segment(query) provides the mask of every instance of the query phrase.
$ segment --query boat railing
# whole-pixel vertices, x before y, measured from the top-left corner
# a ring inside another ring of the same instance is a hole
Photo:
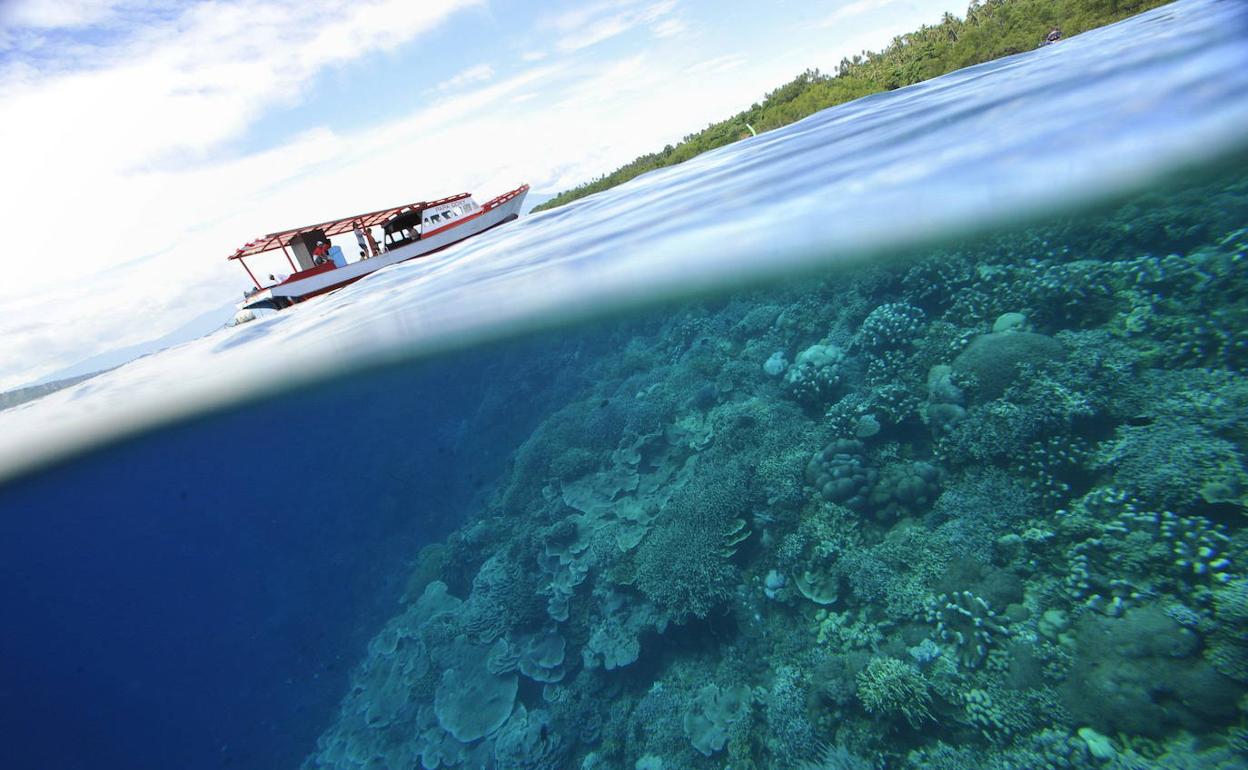
[[[481,208],[486,211],[491,210],[508,202],[518,196],[528,191],[529,185],[525,184],[518,188],[496,198],[484,204]]]

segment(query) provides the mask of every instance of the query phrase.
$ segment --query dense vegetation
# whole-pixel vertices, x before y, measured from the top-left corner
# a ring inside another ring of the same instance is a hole
[[[536,207],[534,211],[549,209],[620,184],[650,170],[670,166],[748,136],[747,123],[760,132],[784,126],[826,108],[875,93],[904,87],[971,65],[1035,48],[1051,27],[1058,26],[1067,37],[1166,4],[1168,0],[973,0],[963,20],[947,13],[939,23],[896,38],[883,50],[843,59],[833,75],[810,69],[766,95],[762,101],[726,120],[714,123],[659,152],[644,155],[604,176],[564,192]]]

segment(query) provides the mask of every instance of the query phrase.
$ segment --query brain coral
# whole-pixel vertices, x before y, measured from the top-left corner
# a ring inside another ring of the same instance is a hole
[[[976,339],[954,359],[952,366],[955,373],[973,376],[976,384],[974,391],[984,399],[994,399],[1000,397],[1016,378],[1020,365],[1037,365],[1064,357],[1064,350],[1058,341],[1045,335],[1034,333],[1017,331],[1012,332],[984,334]]]

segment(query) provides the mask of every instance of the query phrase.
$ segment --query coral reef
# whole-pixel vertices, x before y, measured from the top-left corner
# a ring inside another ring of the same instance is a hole
[[[866,508],[879,475],[877,470],[866,465],[863,442],[854,439],[839,439],[813,455],[806,469],[806,479],[825,500],[842,504],[858,510]]]
[[[1137,607],[1116,618],[1092,613],[1083,616],[1075,626],[1076,662],[1065,685],[1063,696],[1068,709],[1077,720],[1107,734],[1119,732],[1158,738],[1177,725],[1197,732],[1217,723],[1233,720],[1243,689],[1199,657],[1200,637],[1154,607]]]
[[[926,317],[921,309],[904,302],[882,304],[871,311],[863,321],[857,340],[863,348],[876,352],[907,347],[915,344],[924,328]]]
[[[846,356],[840,348],[832,344],[816,344],[805,349],[796,356],[792,365],[788,367],[784,377],[784,383],[789,394],[798,402],[814,407],[830,402],[831,396],[837,392],[841,384]]]
[[[900,717],[913,727],[931,718],[929,708],[931,697],[926,680],[915,666],[891,657],[875,657],[857,676],[857,695],[867,713],[887,719]]]
[[[1214,614],[1218,622],[1207,639],[1206,658],[1216,670],[1242,683],[1248,684],[1248,580],[1238,579],[1213,594]]]
[[[936,624],[935,633],[943,641],[953,647],[957,658],[962,665],[971,668],[978,667],[988,655],[989,647],[1001,637],[1008,635],[1009,631],[1000,621],[984,599],[967,591],[950,595],[941,595],[936,597],[928,614],[928,620]]]
[[[1218,234],[1190,223],[1248,218],[1248,185],[1238,182],[1175,199],[1148,196],[1090,220],[1056,220],[940,246],[923,255],[611,320],[599,329],[597,343],[559,354],[570,370],[563,403],[539,422],[455,533],[414,556],[401,611],[381,622],[306,770],[412,768],[712,770],[760,768],[942,770],[1135,770],[1242,767],[1248,744],[1248,379],[1247,233]],[[1189,223],[1180,238],[1157,223],[1172,219]],[[1192,207],[1216,201],[1203,220]]]
[[[1023,372],[1024,368],[1037,366],[1054,359],[1059,359],[1065,354],[1059,342],[1047,336],[1030,332],[992,332],[976,338],[952,361],[953,373],[963,376],[963,382],[969,383],[973,393],[986,400],[998,398]]]
[[[714,684],[708,684],[699,690],[697,695],[692,699],[683,719],[683,726],[686,736],[694,748],[706,757],[723,749],[734,727],[743,722],[749,713],[751,701],[751,689],[747,686],[721,688]]]

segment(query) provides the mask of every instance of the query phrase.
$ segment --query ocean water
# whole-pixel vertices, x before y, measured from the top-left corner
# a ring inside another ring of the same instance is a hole
[[[852,103],[485,235],[435,260],[409,263],[297,308],[147,358],[0,415],[0,657],[0,764],[15,768],[1059,768],[1245,768],[1248,749],[1248,381],[1248,16],[1240,2],[1184,1],[1063,43]]]

